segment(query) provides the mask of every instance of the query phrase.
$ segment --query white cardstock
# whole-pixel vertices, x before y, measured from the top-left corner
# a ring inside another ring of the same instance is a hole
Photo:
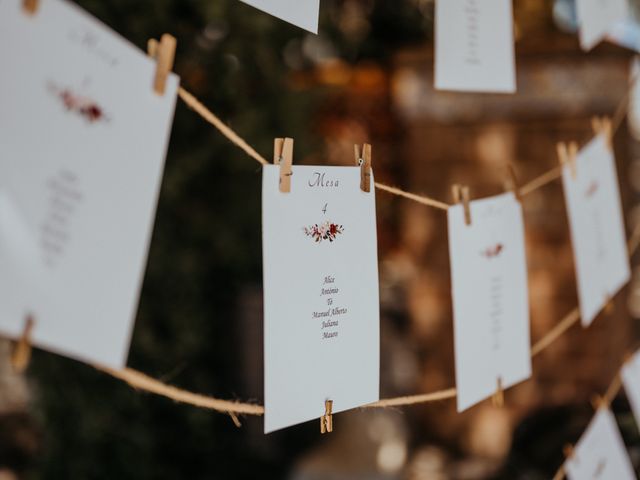
[[[164,97],[153,92],[154,61],[73,4],[60,0],[41,0],[34,15],[25,14],[20,1],[0,0],[0,182],[0,333],[15,338],[22,334],[27,316],[33,317],[32,342],[37,346],[87,362],[118,368],[125,367],[151,233],[179,79],[171,74]]]
[[[516,92],[515,62],[513,28],[512,0],[437,0],[435,19],[435,88],[442,90],[511,93]]]
[[[633,357],[622,366],[621,375],[625,391],[635,419],[638,426],[640,426],[640,351],[635,353]]]
[[[586,51],[590,50],[602,40],[606,37],[619,21],[624,20],[628,13],[627,6],[627,0],[577,0],[576,3],[580,42],[581,48]]]
[[[570,165],[566,164],[562,170],[562,175],[574,254],[582,326],[588,326],[607,303],[630,278],[630,270],[615,162],[613,155],[604,136],[598,135],[578,153],[576,161],[575,179]]]
[[[261,10],[280,19],[314,33],[318,34],[320,0],[240,0],[245,3]]]
[[[360,167],[293,166],[290,194],[279,192],[279,166],[268,165],[263,168],[264,343],[265,393],[265,433],[313,419],[318,419],[325,413],[325,400],[333,400],[333,412],[341,412],[379,399],[379,292],[374,184],[371,177],[371,193],[360,190]]]
[[[636,478],[614,416],[609,409],[601,408],[597,412],[587,429],[577,444],[570,457],[565,463],[566,474],[569,480],[635,480]]]
[[[457,205],[449,208],[448,212],[455,343],[456,381],[458,392],[458,412],[463,410],[496,393],[499,378],[504,389],[531,377],[531,364],[529,332],[529,292],[527,286],[527,265],[524,241],[524,228],[521,206],[511,192],[501,195],[470,202],[471,225],[465,225],[463,206]]]
[[[470,202],[471,224],[466,226],[462,204],[448,208],[448,223],[454,320],[455,360],[458,411],[462,411],[497,392],[499,378],[504,389],[531,377],[528,288],[522,207],[511,192],[497,196]]]

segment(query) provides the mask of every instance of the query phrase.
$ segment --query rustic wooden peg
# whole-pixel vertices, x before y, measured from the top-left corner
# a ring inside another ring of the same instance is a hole
[[[492,403],[494,407],[500,408],[504,407],[504,393],[502,379],[501,377],[497,377],[497,385],[496,392],[492,398]]]
[[[166,87],[166,82],[169,75],[173,68],[176,46],[176,38],[169,34],[163,34],[159,43],[153,39],[149,40],[147,46],[148,54],[156,60],[156,69],[153,86],[155,92],[159,95],[164,95]]]
[[[332,414],[332,410],[333,400],[325,400],[325,414],[320,418],[321,432],[322,434],[329,433],[333,432]]]
[[[157,53],[158,45],[158,41],[152,38],[147,41],[147,52],[148,56],[155,59]]]
[[[572,141],[567,145],[566,143],[562,142],[557,143],[556,148],[559,160],[561,165],[567,164],[570,169],[572,179],[576,180],[577,174],[576,160],[578,151],[578,146],[576,142]]]
[[[23,332],[20,338],[17,342],[12,353],[11,362],[14,370],[20,373],[24,371],[28,365],[31,357],[31,337],[34,324],[33,316],[28,315],[25,320]]]
[[[39,6],[39,0],[23,0],[23,11],[28,14],[30,15],[34,15],[37,11]]]
[[[594,410],[596,411],[606,406],[606,402],[604,398],[600,395],[596,394],[591,399],[591,404]]]
[[[452,191],[455,203],[459,203],[463,204],[465,223],[467,226],[471,225],[471,215],[469,203],[470,199],[469,188],[465,186],[454,184],[452,187]]]
[[[575,450],[572,444],[567,444],[563,447],[563,451],[564,455],[567,460],[575,460]]]
[[[274,164],[280,166],[279,186],[280,192],[289,193],[291,189],[292,164],[293,156],[293,146],[294,140],[291,138],[276,138],[274,142]]]
[[[604,311],[605,315],[609,316],[613,315],[613,314],[615,310],[615,305],[613,301],[613,299],[609,293],[605,294],[605,302]]]
[[[514,165],[510,163],[506,167],[507,172],[507,176],[505,182],[505,189],[512,192],[518,201],[521,202],[521,196]]]
[[[361,178],[360,187],[363,192],[370,192],[371,188],[371,165],[372,163],[371,144],[364,144],[362,148],[358,145],[354,145],[355,161],[361,168]]]
[[[612,142],[613,138],[612,129],[612,124],[610,118],[603,116],[602,117],[594,116],[591,120],[593,130],[596,135],[602,135],[605,137],[607,145],[612,150]]]

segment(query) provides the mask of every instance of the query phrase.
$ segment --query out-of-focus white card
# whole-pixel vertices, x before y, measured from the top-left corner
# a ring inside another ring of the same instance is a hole
[[[306,30],[317,34],[318,30],[320,0],[240,0],[267,13]]]
[[[615,27],[616,23],[624,19],[628,15],[627,0],[577,0],[576,4],[579,27],[580,44],[582,49],[587,51],[591,49],[607,36],[611,30]]]
[[[587,327],[606,304],[630,278],[630,269],[625,237],[625,232],[614,157],[603,135],[598,135],[578,153],[576,160],[575,179],[570,164],[563,165],[562,175],[574,254],[582,325]]]
[[[577,444],[571,456],[565,463],[565,469],[569,480],[635,480],[636,478],[614,416],[609,409],[600,407],[589,426]]]
[[[512,4],[510,0],[436,0],[435,37],[435,88],[442,90],[511,93],[516,91]]]
[[[621,373],[625,391],[633,413],[637,424],[640,426],[640,350],[634,354],[632,358],[627,361],[622,368]]]
[[[528,290],[522,207],[511,192],[497,196],[470,202],[471,225],[466,225],[462,205],[451,206],[448,211],[448,222],[454,321],[456,382],[458,411],[464,410],[495,393],[500,378],[504,389],[531,377]]]
[[[264,337],[265,371],[265,433],[313,419],[318,419],[325,413],[325,400],[333,400],[333,412],[339,412],[379,400],[379,306],[375,200],[373,178],[369,194],[360,190],[360,167],[293,166],[290,194],[279,192],[279,167],[268,165],[263,168]]]
[[[40,0],[35,16],[25,14],[20,1],[0,1],[0,125],[0,306],[0,333],[13,337],[21,336],[28,314],[35,322],[31,338],[35,345],[81,360],[117,368],[125,365],[151,233],[179,79],[171,74],[164,97],[153,92],[155,62],[102,24],[72,4],[62,0]]]
[[[638,56],[636,56],[631,60],[629,77],[630,93],[627,118],[630,131],[636,140],[640,140],[640,60]]]

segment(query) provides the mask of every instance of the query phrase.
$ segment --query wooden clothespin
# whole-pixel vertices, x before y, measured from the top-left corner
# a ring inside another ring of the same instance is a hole
[[[452,188],[453,195],[455,203],[462,203],[464,211],[465,224],[468,226],[472,223],[471,219],[471,215],[469,203],[469,188],[458,184],[454,184]]]
[[[291,189],[292,163],[293,159],[293,146],[294,140],[291,138],[276,138],[274,142],[274,164],[280,166],[279,188],[282,193],[289,193]]]
[[[159,95],[164,95],[167,79],[173,68],[176,46],[176,38],[169,34],[163,34],[159,43],[156,39],[150,39],[147,44],[148,55],[156,60],[156,69],[153,86],[155,92]]]
[[[591,120],[593,130],[596,135],[602,135],[606,138],[607,146],[612,150],[612,124],[610,118],[603,116],[604,117],[593,116]]]
[[[519,202],[521,202],[521,197],[520,190],[518,186],[517,178],[513,164],[509,163],[506,168],[507,172],[507,177],[505,181],[505,190],[513,192],[514,195]]]
[[[361,166],[361,178],[360,187],[363,192],[370,192],[371,179],[371,166],[372,162],[371,145],[364,143],[362,148],[358,145],[354,145],[355,159],[356,165]]]
[[[30,15],[34,15],[37,11],[39,6],[39,0],[23,0],[23,11],[28,14]]]
[[[591,398],[591,402],[593,409],[597,411],[601,408],[606,407],[607,403],[604,398],[600,395],[595,395]]]
[[[332,414],[332,408],[333,400],[325,400],[325,414],[320,418],[321,434],[330,433],[333,431]]]
[[[500,408],[504,407],[504,393],[502,379],[503,378],[499,377],[497,379],[497,386],[496,393],[493,395],[492,399],[492,403],[494,407]]]
[[[610,316],[614,313],[615,309],[615,305],[613,301],[613,299],[609,293],[605,293],[605,300],[604,313],[609,316]]]
[[[578,147],[577,142],[573,141],[568,144],[561,142],[557,143],[556,148],[560,163],[562,165],[568,164],[570,169],[571,175],[573,179],[576,179],[577,174],[576,161],[578,151]]]
[[[572,444],[566,444],[563,448],[563,452],[566,459],[569,460],[574,460],[576,459],[575,454],[575,450]]]
[[[12,365],[15,371],[20,373],[24,371],[28,365],[31,357],[31,336],[34,324],[33,316],[28,315],[25,320],[25,324],[22,335],[15,345],[11,360]]]

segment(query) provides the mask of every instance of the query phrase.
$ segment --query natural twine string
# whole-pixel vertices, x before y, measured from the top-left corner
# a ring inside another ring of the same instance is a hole
[[[598,408],[609,407],[615,398],[622,386],[622,378],[619,369],[604,394],[599,400]],[[634,230],[627,243],[629,256],[632,256],[637,250],[640,244],[640,222]],[[563,480],[566,475],[565,464],[563,463],[559,468],[553,478],[553,480]],[[578,318],[569,324],[565,326],[564,330],[567,329],[580,318],[578,314]],[[547,333],[546,337],[550,335]]]
[[[164,383],[145,374],[129,368],[118,370],[101,367],[96,368],[127,383],[133,388],[168,398],[175,401],[229,414],[236,425],[240,425],[237,415],[264,415],[264,406],[256,404],[224,400],[187,391]],[[181,99],[193,110],[252,158],[265,166],[269,162],[194,96],[181,87],[178,92]],[[454,388],[429,393],[385,399],[363,406],[362,408],[380,408],[410,405],[432,402],[453,398],[458,394]],[[547,348],[565,332],[580,320],[580,310],[576,307],[563,318],[558,324],[531,347],[532,359]],[[380,183],[375,183],[376,188],[437,209],[446,210],[449,205],[436,199],[408,192]],[[520,195],[525,196],[561,177],[561,167],[557,166],[519,188]],[[615,134],[627,110],[627,100],[632,83],[616,110],[612,125],[611,136]],[[635,229],[629,240],[629,253],[633,254],[640,244],[640,223]]]

